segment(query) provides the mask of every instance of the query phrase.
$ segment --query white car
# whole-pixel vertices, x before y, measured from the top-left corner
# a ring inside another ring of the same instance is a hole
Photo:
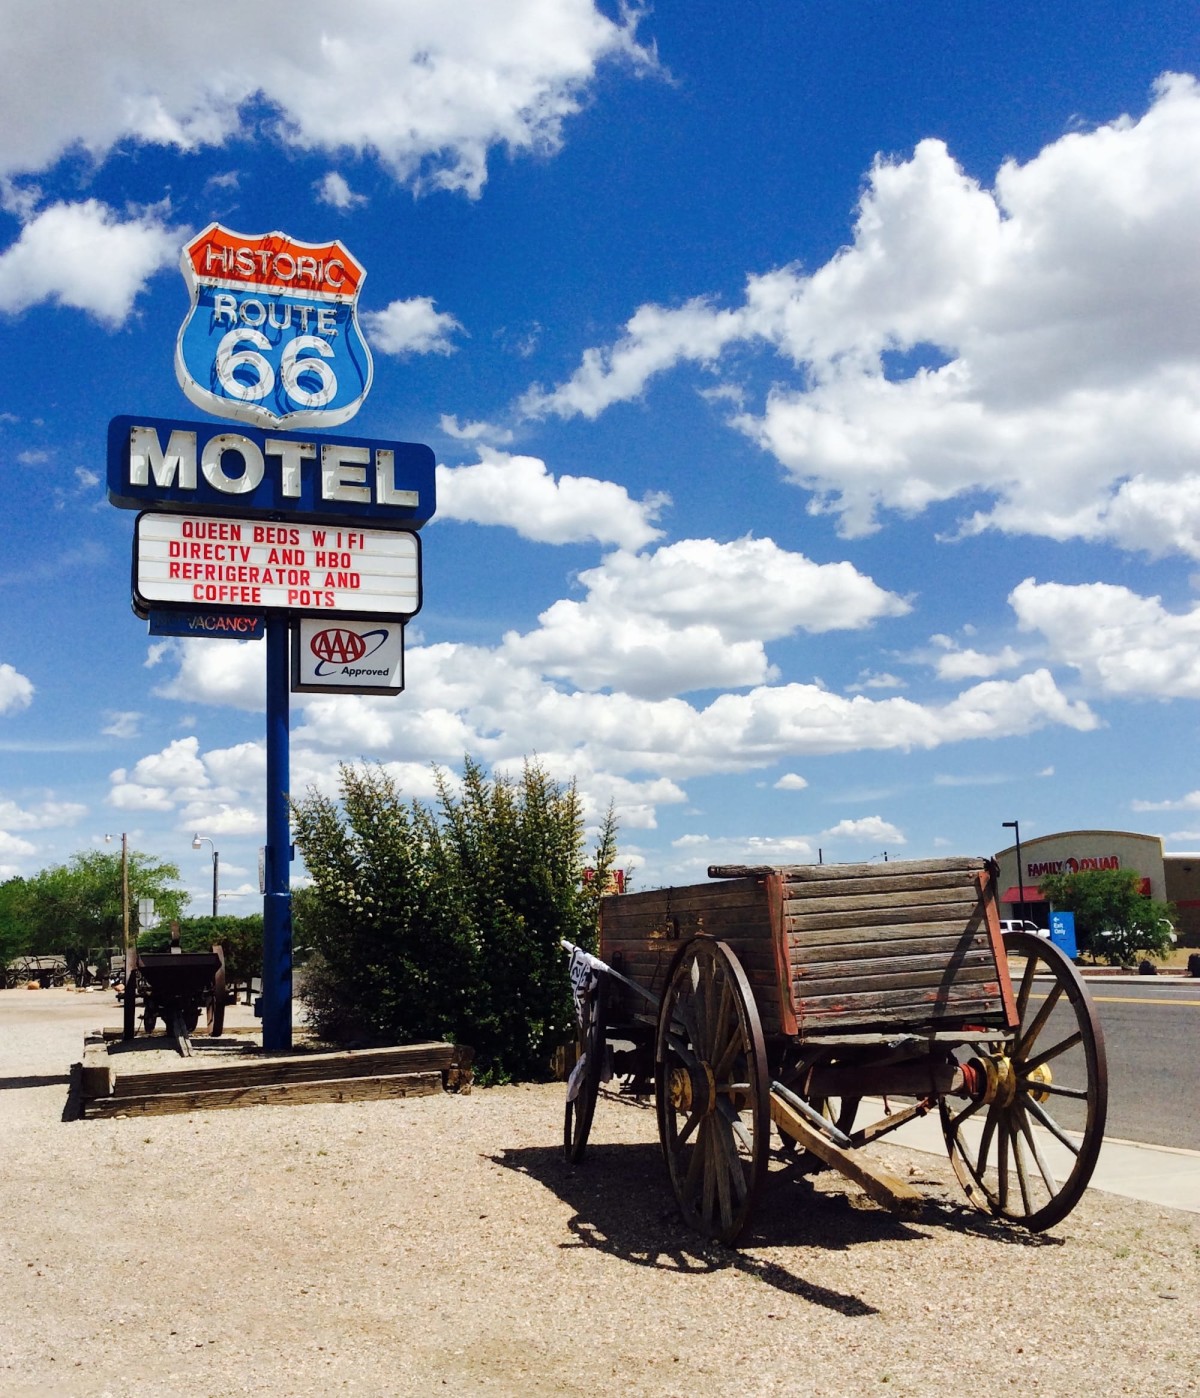
[[[1033,921],[1027,920],[1000,920],[1000,927],[1002,932],[1026,932],[1045,939],[1050,939],[1050,931],[1046,928],[1041,928]]]

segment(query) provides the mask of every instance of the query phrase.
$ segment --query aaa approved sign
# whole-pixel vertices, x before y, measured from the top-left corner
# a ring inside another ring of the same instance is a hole
[[[374,694],[398,694],[404,688],[404,625],[400,621],[327,619],[310,616],[302,618],[293,627],[291,650],[293,691]]]
[[[153,606],[233,608],[256,611],[333,614],[396,618],[414,616],[422,604],[419,536],[408,531],[333,528],[314,524],[283,524],[149,511],[138,516],[135,536],[133,593],[135,610],[144,615]]]

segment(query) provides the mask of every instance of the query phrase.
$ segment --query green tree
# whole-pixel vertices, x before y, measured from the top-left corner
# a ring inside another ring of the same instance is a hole
[[[77,978],[90,959],[123,947],[122,855],[118,852],[88,851],[74,855],[67,864],[49,867],[23,881],[21,908],[28,940],[25,950],[32,954],[62,955]],[[127,854],[131,935],[137,930],[137,902],[143,898],[153,898],[157,914],[165,923],[180,917],[190,898],[183,889],[174,886],[181,876],[178,867],[130,849]]]
[[[1174,907],[1140,892],[1141,875],[1130,869],[1087,870],[1041,877],[1040,890],[1055,909],[1074,913],[1078,949],[1115,965],[1132,963],[1139,954],[1161,957],[1170,949]]]
[[[0,968],[28,952],[30,936],[25,911],[27,892],[26,879],[15,877],[0,884]]]
[[[481,1081],[544,1077],[552,1049],[568,1035],[572,1009],[561,939],[594,944],[598,890],[615,854],[615,820],[609,811],[594,859],[600,882],[583,886],[584,833],[581,801],[573,783],[562,787],[535,762],[526,762],[520,779],[486,777],[482,767],[468,756],[458,790],[444,771],[437,772],[438,805],[403,802],[393,781],[379,768],[341,768],[341,805],[313,791],[294,805],[295,835],[313,882],[302,901],[302,940],[310,950],[302,994],[319,1032],[343,1042],[353,1038],[385,1038],[403,1042],[439,1037],[473,1046]]]

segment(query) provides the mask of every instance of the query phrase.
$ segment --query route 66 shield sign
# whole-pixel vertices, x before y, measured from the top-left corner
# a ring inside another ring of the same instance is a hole
[[[357,299],[366,271],[340,241],[319,245],[300,242],[280,232],[243,236],[214,222],[184,246],[180,264],[192,302],[177,337],[175,375],[188,399],[211,414],[271,429],[334,426],[350,419],[363,403],[372,382],[372,359],[357,319]]]

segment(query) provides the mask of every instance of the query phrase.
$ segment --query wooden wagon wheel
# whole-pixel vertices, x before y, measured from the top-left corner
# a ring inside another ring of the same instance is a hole
[[[1010,1039],[998,1040],[979,1062],[989,1081],[985,1098],[962,1107],[943,1098],[939,1102],[943,1131],[954,1169],[971,1203],[1037,1231],[1053,1226],[1074,1208],[1090,1180],[1101,1146],[1107,1111],[1107,1069],[1102,1030],[1086,989],[1072,962],[1054,945],[1031,934],[1013,932],[1003,936],[1007,955],[1025,962],[1016,998],[1019,1025]]]
[[[604,977],[598,976],[594,989],[583,997],[583,1023],[577,1029],[577,1079],[573,1073],[566,1103],[564,1121],[564,1152],[570,1163],[579,1163],[585,1153],[603,1073],[606,1044],[606,1010]]]
[[[688,1224],[730,1245],[747,1225],[766,1174],[770,1143],[769,1091],[766,1052],[760,1019],[748,979],[735,953],[723,943],[701,935],[682,945],[672,964],[658,1019],[656,1039],[656,1100],[660,1140],[677,1201]]]
[[[223,1030],[226,996],[225,969],[223,951],[219,946],[214,948],[221,960],[215,971],[212,992],[206,1011],[206,1026],[212,1037],[219,1037]]]

